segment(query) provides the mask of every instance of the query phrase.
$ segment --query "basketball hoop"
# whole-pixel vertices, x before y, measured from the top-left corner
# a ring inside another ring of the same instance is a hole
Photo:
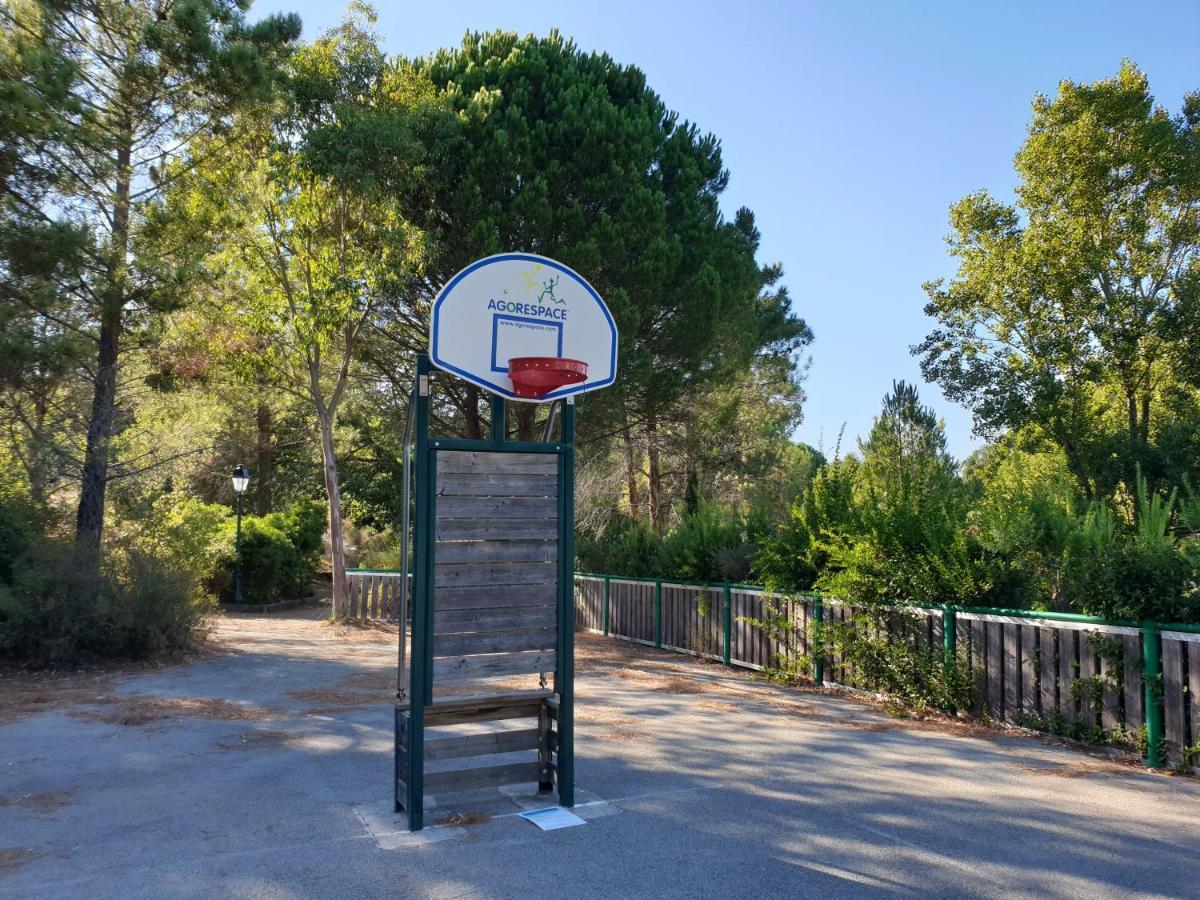
[[[528,398],[537,399],[552,391],[565,386],[582,382],[587,379],[588,367],[587,363],[579,360],[551,357],[542,357],[530,356],[509,359],[508,368],[509,377],[513,385],[513,392],[519,398]]]

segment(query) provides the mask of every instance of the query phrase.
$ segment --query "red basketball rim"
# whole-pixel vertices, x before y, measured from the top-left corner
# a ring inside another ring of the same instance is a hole
[[[587,380],[588,364],[579,360],[551,357],[517,357],[509,360],[509,377],[513,384],[514,393],[518,396],[537,399],[559,388]]]

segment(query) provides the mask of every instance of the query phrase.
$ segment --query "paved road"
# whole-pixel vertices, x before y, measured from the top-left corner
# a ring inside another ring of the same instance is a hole
[[[482,825],[433,827],[414,840],[390,811],[390,710],[386,703],[393,659],[391,635],[341,631],[299,614],[284,619],[225,621],[218,631],[227,651],[184,666],[130,675],[66,680],[30,693],[10,677],[0,728],[0,897],[112,897],[741,897],[990,896],[1101,897],[1197,896],[1200,867],[1200,782],[1145,773],[1024,738],[915,729],[888,721],[866,704],[840,697],[783,690],[683,657],[584,639],[580,650],[578,781],[584,826],[545,834],[512,814],[537,799],[490,792],[430,808],[431,822],[453,811],[490,813]]]

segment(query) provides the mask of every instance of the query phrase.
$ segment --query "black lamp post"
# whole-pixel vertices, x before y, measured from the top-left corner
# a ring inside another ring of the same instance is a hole
[[[250,478],[250,471],[244,466],[240,465],[233,471],[232,478],[233,486],[236,493],[237,524],[236,529],[235,551],[236,557],[234,603],[239,604],[244,602],[242,593],[241,578],[241,539],[242,497],[247,489]]]

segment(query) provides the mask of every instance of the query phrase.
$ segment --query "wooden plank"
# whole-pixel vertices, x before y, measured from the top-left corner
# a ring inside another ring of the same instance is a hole
[[[553,628],[500,631],[481,631],[472,633],[434,634],[433,650],[435,657],[466,656],[477,654],[489,654],[515,651],[552,650],[556,647],[557,630]]]
[[[1006,719],[1011,719],[1020,712],[1020,625],[1003,624],[1004,685],[1003,696],[1003,714]]]
[[[556,517],[496,519],[463,519],[445,518],[439,514],[437,525],[437,541],[484,540],[511,541],[516,540],[556,540],[558,536],[558,525]]]
[[[1036,631],[1040,653],[1040,671],[1039,712],[1047,719],[1053,715],[1057,708],[1056,686],[1057,682],[1056,649],[1055,633],[1053,629],[1044,627],[1037,627]]]
[[[489,722],[516,718],[537,717],[541,703],[526,703],[503,706],[479,706],[440,710],[435,707],[428,707],[425,715],[426,727],[477,722]]]
[[[1038,626],[1020,626],[1021,634],[1021,712],[1026,715],[1036,715],[1038,708],[1038,687],[1037,683],[1038,673]]]
[[[1004,707],[1003,700],[1003,679],[1004,667],[1002,626],[998,623],[987,622],[987,708],[994,719],[1002,719]]]
[[[460,519],[547,519],[557,521],[557,497],[474,497],[438,496],[435,514],[439,522]]]
[[[435,609],[439,612],[446,610],[539,606],[557,603],[557,584],[555,580],[533,584],[508,584],[440,586],[435,590]]]
[[[558,481],[557,475],[506,473],[502,472],[469,474],[443,473],[439,471],[437,475],[436,495],[439,499],[443,497],[474,497],[478,498],[515,497],[557,497]]]
[[[1188,691],[1190,706],[1190,719],[1191,723],[1190,746],[1200,745],[1200,643],[1190,642],[1185,645],[1189,668]]]
[[[1078,702],[1075,698],[1072,686],[1077,679],[1077,668],[1078,652],[1077,641],[1079,633],[1073,630],[1056,629],[1058,636],[1059,658],[1059,712],[1065,723],[1074,723],[1078,717]]]
[[[457,710],[522,705],[535,705],[553,700],[556,696],[554,691],[547,689],[538,689],[457,696],[437,699],[425,707],[427,717],[432,714],[451,712]],[[410,709],[411,704],[407,701],[394,703],[394,708],[403,712]]]
[[[552,563],[468,563],[446,564],[435,564],[434,583],[436,587],[486,587],[509,585],[557,584],[558,567]]]
[[[1096,707],[1098,699],[1096,695],[1094,678],[1099,674],[1099,667],[1096,656],[1096,652],[1089,632],[1080,632],[1079,637],[1079,681],[1086,681],[1087,686],[1080,695],[1079,714],[1079,719],[1086,727],[1094,727],[1098,721]]]
[[[471,563],[555,563],[558,558],[558,541],[532,540],[474,540],[449,542],[438,541],[435,550],[436,566]]]
[[[523,652],[500,653],[466,656],[454,656],[435,658],[433,662],[434,679],[443,681],[554,672],[556,668],[555,654],[551,652],[529,651]]]
[[[986,623],[978,620],[969,620],[970,639],[972,696],[974,710],[981,712],[987,708],[987,684]]]
[[[443,450],[438,452],[437,467],[439,476],[444,473],[484,473],[497,472],[516,473],[557,474],[558,454],[494,452],[482,451],[457,451]]]
[[[1122,637],[1123,649],[1122,657],[1123,669],[1122,673],[1124,704],[1124,723],[1131,731],[1144,725],[1144,689],[1142,677],[1141,637],[1136,635],[1126,635]]]
[[[1172,764],[1178,763],[1184,747],[1188,744],[1186,731],[1183,665],[1183,642],[1163,637],[1162,645],[1164,739],[1168,761]]]
[[[555,628],[557,619],[556,607],[551,603],[543,606],[529,607],[505,607],[480,609],[436,610],[434,617],[434,635],[482,631],[499,631],[513,629],[540,628]]]
[[[426,734],[424,743],[426,761],[435,761],[537,749],[539,741],[539,731],[535,728],[466,734],[440,735]]]
[[[1112,730],[1118,728],[1121,723],[1121,705],[1120,660],[1111,658],[1106,654],[1100,654],[1100,673],[1102,682],[1101,707],[1101,725],[1106,730]]]
[[[426,771],[424,783],[426,794],[451,793],[538,780],[539,769],[536,761],[441,771]]]

